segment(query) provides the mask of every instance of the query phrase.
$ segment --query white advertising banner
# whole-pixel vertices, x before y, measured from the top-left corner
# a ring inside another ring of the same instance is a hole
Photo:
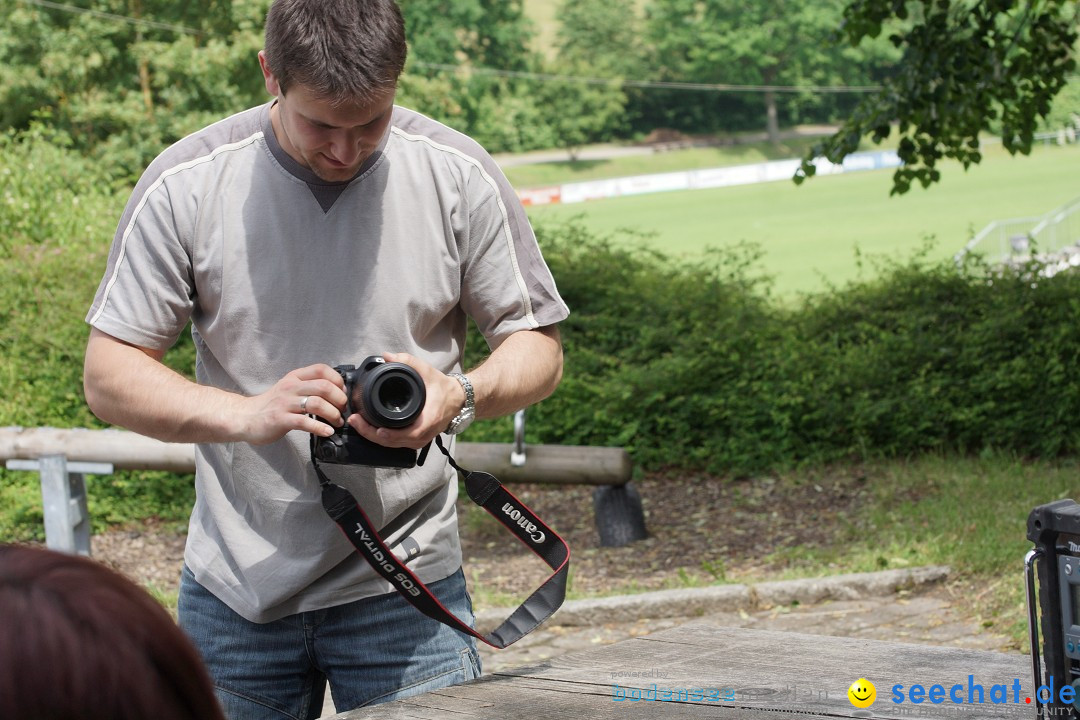
[[[578,203],[590,200],[693,189],[704,189],[790,180],[800,165],[801,160],[793,159],[753,164],[697,170],[636,176],[565,184],[561,186],[518,191],[519,196],[526,205],[558,203]],[[823,175],[898,167],[901,163],[896,151],[873,151],[849,155],[840,166],[818,157],[814,162],[817,174]]]

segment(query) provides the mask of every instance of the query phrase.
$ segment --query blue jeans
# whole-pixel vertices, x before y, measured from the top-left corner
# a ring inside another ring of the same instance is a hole
[[[480,662],[474,639],[423,615],[394,592],[322,610],[305,612],[265,624],[252,623],[238,615],[199,584],[185,565],[182,576],[178,604],[179,623],[198,647],[213,679],[228,720],[313,720],[320,717],[327,681],[338,712],[415,695],[480,676]],[[449,610],[471,624],[474,618],[462,571],[428,586]]]

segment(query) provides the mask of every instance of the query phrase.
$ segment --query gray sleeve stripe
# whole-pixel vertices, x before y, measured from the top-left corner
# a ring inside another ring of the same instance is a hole
[[[485,169],[480,161],[456,148],[436,142],[428,137],[408,133],[395,126],[391,131],[407,140],[424,143],[438,150],[450,153],[462,159],[476,167],[484,180],[494,192],[502,218],[502,224],[504,233],[516,283],[520,291],[525,312],[525,318],[531,327],[536,328],[540,326],[534,315],[531,297],[528,290],[527,284],[520,270],[513,236],[510,226],[509,214],[505,205],[497,183]]]
[[[95,325],[103,313],[108,303],[108,297],[119,276],[124,261],[128,239],[136,224],[139,216],[152,194],[170,177],[198,165],[212,161],[225,152],[240,149],[262,138],[264,132],[260,130],[252,135],[239,141],[218,146],[207,154],[179,164],[165,170],[159,176],[146,190],[140,198],[122,235],[120,249],[111,275],[103,291],[98,309],[88,321],[89,325]]]

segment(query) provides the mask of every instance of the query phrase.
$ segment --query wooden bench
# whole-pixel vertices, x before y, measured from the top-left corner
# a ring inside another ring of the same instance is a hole
[[[85,474],[111,474],[115,469],[148,470],[193,473],[195,469],[195,448],[194,444],[167,443],[124,430],[0,427],[0,460],[6,461],[8,469],[40,471],[47,544],[52,549],[89,555],[89,519],[86,503]],[[621,546],[647,536],[640,497],[630,482],[634,466],[623,448],[524,444],[524,419],[515,418],[515,444],[458,442],[456,458],[465,468],[485,470],[507,483],[589,484],[597,486],[594,492],[594,512],[602,546]]]
[[[628,718],[759,720],[861,718],[966,718],[971,720],[1036,719],[1035,704],[1024,703],[1033,693],[1032,668],[1027,656],[945,647],[699,625],[688,625],[592,650],[566,655],[535,665],[493,674],[468,683],[395,702],[333,715],[334,720],[404,720],[457,718],[461,720]],[[876,685],[876,701],[866,709],[853,706],[846,691],[860,678]],[[964,703],[952,702],[950,691]],[[994,703],[992,697],[1005,698],[1006,702]]]

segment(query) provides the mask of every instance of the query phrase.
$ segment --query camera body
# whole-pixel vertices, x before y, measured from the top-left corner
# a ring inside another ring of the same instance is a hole
[[[344,417],[357,412],[370,424],[376,427],[399,428],[408,426],[418,417],[426,402],[426,390],[423,380],[413,368],[402,363],[387,362],[379,356],[368,356],[359,366],[339,365],[334,368],[343,379],[347,398]],[[355,464],[378,467],[411,468],[417,464],[417,451],[410,448],[391,448],[369,441],[346,424],[328,438],[314,437],[313,456],[322,462],[336,464]]]
[[[1028,558],[1028,601],[1033,663],[1038,696],[1043,684],[1049,691],[1045,700],[1038,698],[1046,707],[1046,714],[1071,718],[1080,717],[1080,505],[1072,500],[1061,500],[1035,508],[1028,517],[1027,536],[1035,545]],[[1034,577],[1031,573],[1032,564],[1038,571],[1038,604],[1041,612],[1036,617],[1035,606]],[[1038,645],[1040,626],[1045,677],[1040,677]]]

